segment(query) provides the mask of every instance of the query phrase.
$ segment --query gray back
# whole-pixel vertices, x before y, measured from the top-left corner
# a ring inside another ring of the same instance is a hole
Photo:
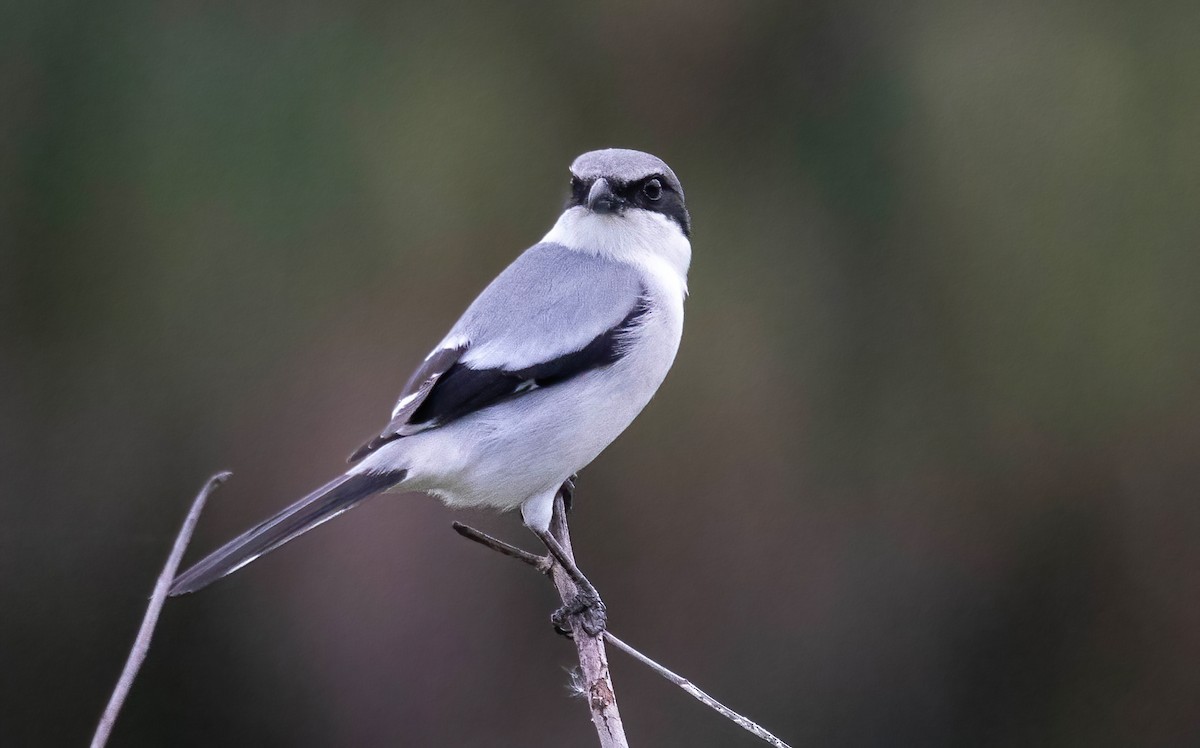
[[[451,331],[449,339],[466,338],[470,345],[462,360],[477,368],[499,366],[510,368],[533,365],[581,348],[597,336],[620,323],[635,305],[643,292],[639,271],[631,265],[570,249],[557,244],[542,243],[528,249],[497,277],[471,305]]]

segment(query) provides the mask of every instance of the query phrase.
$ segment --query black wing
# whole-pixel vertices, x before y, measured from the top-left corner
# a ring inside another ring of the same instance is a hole
[[[490,368],[476,369],[460,361],[467,348],[444,349],[431,356],[411,380],[401,403],[388,426],[380,435],[358,449],[349,459],[356,462],[390,441],[431,428],[442,426],[464,416],[534,389],[554,386],[589,371],[611,365],[625,354],[624,336],[638,324],[650,308],[644,293],[618,324],[598,335],[582,348],[541,363],[519,369]]]
[[[457,346],[437,349],[425,359],[409,379],[403,390],[390,422],[380,435],[359,447],[347,460],[352,463],[356,462],[388,442],[412,432],[407,429],[411,417],[429,396],[437,384],[456,364],[468,348],[468,344],[464,343]]]

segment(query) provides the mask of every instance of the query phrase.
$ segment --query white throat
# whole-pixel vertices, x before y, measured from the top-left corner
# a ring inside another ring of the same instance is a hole
[[[678,224],[660,213],[635,208],[627,209],[622,215],[599,215],[579,205],[565,210],[542,242],[559,244],[575,251],[606,256],[616,260],[656,270],[665,265],[674,273],[686,293],[686,279],[691,257],[690,243]]]

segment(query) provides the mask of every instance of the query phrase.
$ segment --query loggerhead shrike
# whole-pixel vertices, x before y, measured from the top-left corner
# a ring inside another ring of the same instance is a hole
[[[690,220],[679,179],[661,159],[638,150],[610,149],[585,153],[571,164],[571,195],[563,213],[543,240],[525,251],[488,286],[411,376],[384,430],[351,455],[352,468],[339,477],[218,549],[175,579],[169,591],[174,595],[196,591],[350,508],[371,495],[391,489],[429,492],[452,507],[520,508],[524,523],[555,552],[548,529],[558,488],[616,439],[651,399],[671,367],[681,339],[690,251]]]

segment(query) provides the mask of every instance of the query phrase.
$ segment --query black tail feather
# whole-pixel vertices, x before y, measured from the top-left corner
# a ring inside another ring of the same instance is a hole
[[[181,574],[173,582],[168,594],[173,596],[196,591],[231,573],[307,531],[349,509],[367,497],[396,485],[404,479],[406,470],[384,473],[360,473],[341,476],[226,544]]]

